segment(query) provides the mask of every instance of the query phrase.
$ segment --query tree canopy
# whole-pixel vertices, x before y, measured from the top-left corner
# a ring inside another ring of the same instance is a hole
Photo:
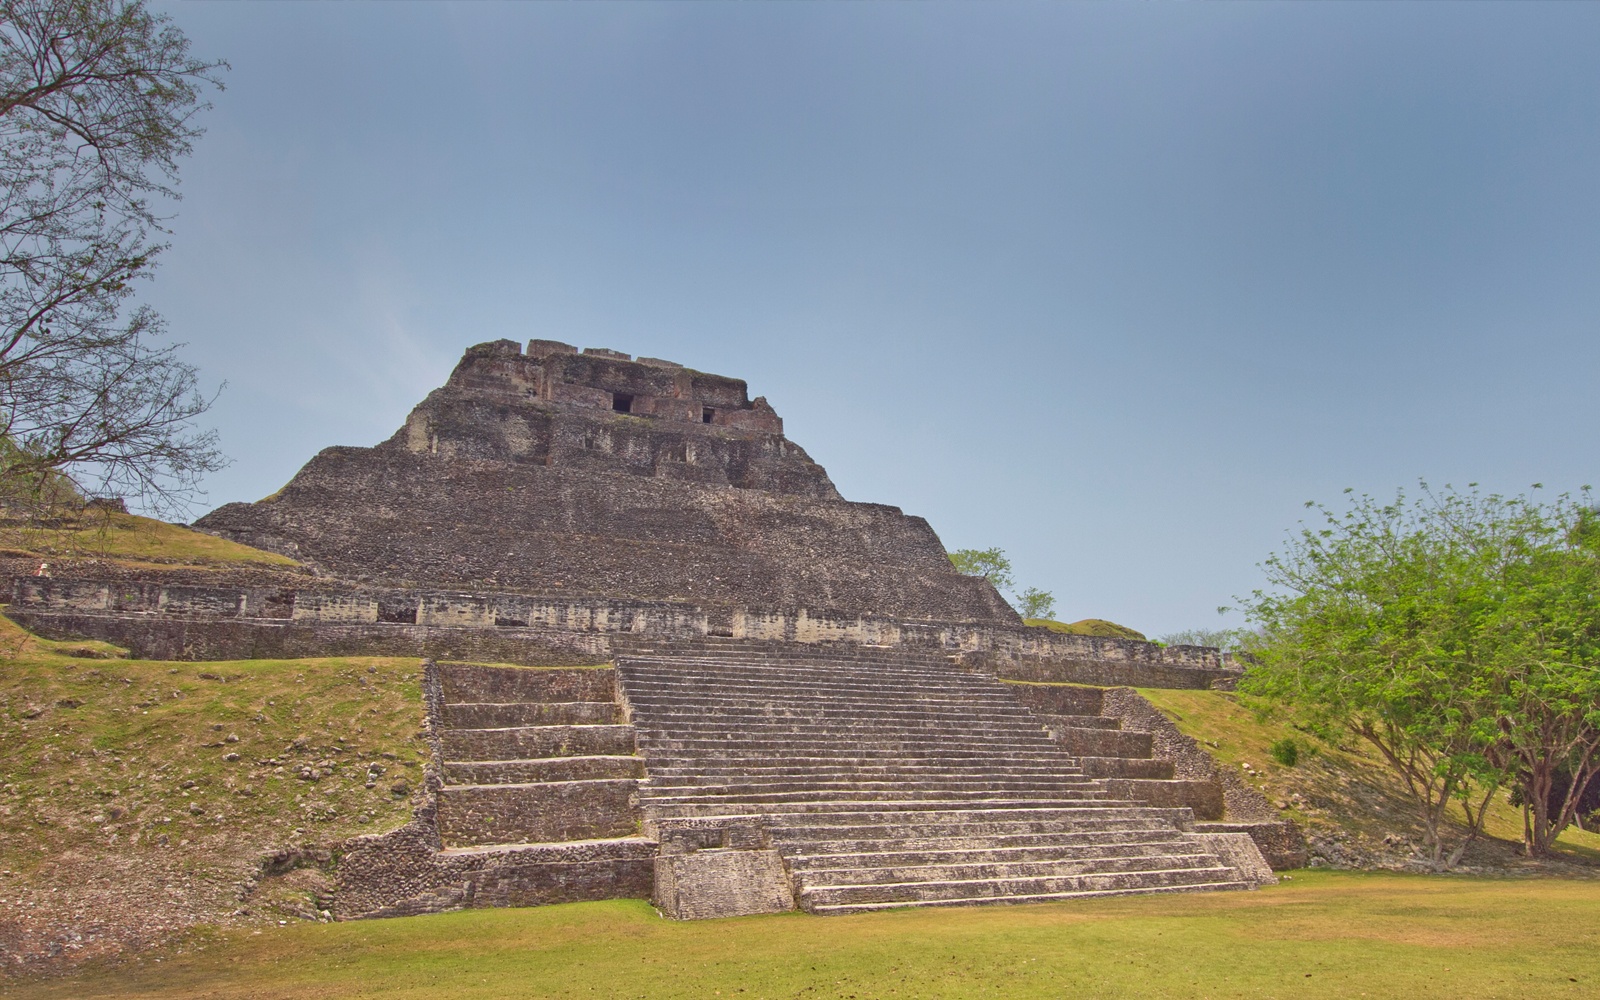
[[[136,496],[157,507],[180,500],[197,488],[199,477],[223,464],[213,433],[195,430],[193,422],[210,404],[198,390],[197,372],[178,358],[176,344],[158,344],[164,321],[148,306],[129,307],[136,280],[147,278],[165,247],[161,206],[176,198],[177,162],[192,149],[205,85],[217,85],[221,64],[193,58],[185,35],[140,0],[0,0],[0,490],[6,503],[52,503],[65,495]]]
[[[1252,664],[1241,687],[1295,704],[1315,727],[1351,732],[1370,743],[1403,778],[1417,803],[1437,867],[1452,866],[1480,826],[1488,800],[1507,781],[1516,786],[1525,811],[1525,848],[1542,855],[1574,817],[1583,788],[1600,767],[1600,534],[1587,494],[1545,501],[1423,486],[1415,499],[1399,493],[1391,503],[1355,496],[1343,512],[1311,503],[1319,518],[1263,564],[1270,587],[1241,603],[1258,630],[1245,644]],[[1449,851],[1444,844],[1443,819],[1452,801],[1464,808],[1470,833]],[[1550,803],[1560,773],[1571,777],[1570,792]]]

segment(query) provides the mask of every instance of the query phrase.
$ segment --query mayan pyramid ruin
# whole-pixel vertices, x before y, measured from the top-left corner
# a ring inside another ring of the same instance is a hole
[[[343,918],[609,898],[651,898],[666,915],[689,919],[800,908],[814,913],[1252,887],[1305,857],[1297,832],[1128,688],[1227,686],[1238,673],[1216,650],[1072,635],[1027,626],[986,580],[957,574],[928,522],[889,506],[848,502],[745,382],[608,350],[503,340],[471,347],[450,377],[380,446],[326,448],[272,498],[218,508],[195,527],[298,560],[300,571],[229,578],[17,579],[10,615],[44,636],[105,638],[149,658],[214,660],[375,653],[424,657],[423,696],[432,756],[425,801],[406,828],[346,843],[333,908]]]

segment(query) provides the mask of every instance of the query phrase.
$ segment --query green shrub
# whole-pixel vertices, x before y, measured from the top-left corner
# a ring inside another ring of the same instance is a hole
[[[1297,764],[1300,754],[1300,749],[1296,741],[1291,738],[1284,738],[1273,743],[1269,749],[1270,756],[1281,765],[1292,767]]]

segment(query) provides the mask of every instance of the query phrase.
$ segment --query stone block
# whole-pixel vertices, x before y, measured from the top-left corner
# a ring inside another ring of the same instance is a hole
[[[1243,880],[1254,886],[1278,884],[1278,878],[1250,835],[1246,833],[1212,833],[1191,833],[1190,838],[1205,850],[1217,856],[1224,864],[1237,870]]]
[[[530,339],[527,344],[526,356],[533,359],[541,359],[553,355],[574,355],[578,353],[578,349],[572,345],[552,340]]]
[[[669,918],[684,920],[741,916],[789,911],[795,908],[793,890],[777,850],[748,850],[708,849],[656,858],[654,904]]]

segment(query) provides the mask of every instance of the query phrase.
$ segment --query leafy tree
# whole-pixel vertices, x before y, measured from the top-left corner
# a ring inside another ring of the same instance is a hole
[[[1011,563],[1001,548],[992,548],[987,550],[964,549],[949,553],[949,559],[958,572],[966,575],[983,577],[999,590],[1011,590],[1014,586]]]
[[[148,277],[163,249],[164,221],[155,206],[176,198],[177,161],[191,150],[204,85],[217,85],[221,64],[193,59],[186,36],[139,0],[0,0],[0,489],[9,504],[50,505],[64,496],[131,495],[157,507],[179,504],[196,490],[200,476],[223,465],[213,432],[195,431],[193,422],[210,404],[197,390],[197,372],[177,357],[177,345],[158,345],[165,323],[151,308],[129,307],[135,281]]]
[[[1321,517],[1263,564],[1272,592],[1257,591],[1243,608],[1259,629],[1246,643],[1252,664],[1241,687],[1295,704],[1325,730],[1346,730],[1369,742],[1402,778],[1416,803],[1435,867],[1451,867],[1479,831],[1490,799],[1505,781],[1515,782],[1524,794],[1527,852],[1544,853],[1578,808],[1576,792],[1554,813],[1544,807],[1553,775],[1566,766],[1579,792],[1596,767],[1600,730],[1600,569],[1592,515],[1566,495],[1549,504],[1447,488],[1437,493],[1423,484],[1421,497],[1384,503],[1361,495],[1342,513],[1310,503]],[[1468,820],[1467,836],[1446,852],[1443,823],[1450,802],[1459,802]]]
[[[1030,587],[1018,592],[1012,572],[1012,565],[1002,549],[993,548],[985,550],[963,549],[949,553],[948,557],[959,573],[983,577],[1003,593],[1010,592],[1009,602],[1024,619],[1050,619],[1055,612],[1055,600],[1050,593]]]
[[[1055,599],[1051,593],[1030,587],[1015,595],[1014,606],[1025,620],[1039,619],[1048,620],[1053,619],[1055,611]]]

